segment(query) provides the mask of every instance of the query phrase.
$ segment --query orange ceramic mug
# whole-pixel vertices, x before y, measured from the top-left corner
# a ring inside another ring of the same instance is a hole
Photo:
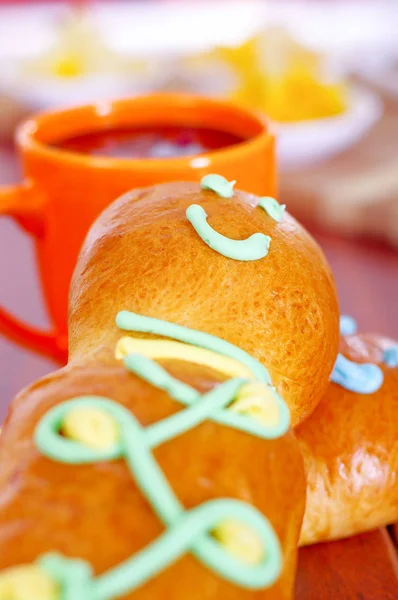
[[[47,332],[30,327],[0,307],[0,331],[15,341],[59,360],[65,360],[67,353],[67,301],[69,284],[81,245],[90,226],[101,211],[113,200],[129,189],[174,180],[199,180],[207,173],[218,173],[229,179],[237,179],[239,188],[261,195],[275,195],[275,175],[274,137],[263,119],[231,103],[183,94],[155,94],[149,96],[79,107],[41,115],[24,123],[17,132],[17,141],[22,157],[25,181],[18,185],[0,189],[0,214],[14,217],[35,239],[41,282],[53,329]],[[61,140],[107,128],[159,127],[168,125],[219,130],[245,139],[241,143],[197,156],[157,159],[124,159],[93,156],[65,151],[51,145]]]

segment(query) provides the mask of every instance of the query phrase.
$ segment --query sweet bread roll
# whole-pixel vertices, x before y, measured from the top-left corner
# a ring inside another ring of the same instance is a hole
[[[342,384],[331,383],[324,397],[310,418],[295,430],[304,458],[308,480],[306,509],[300,541],[302,545],[345,537],[398,521],[398,347],[390,340],[373,335],[341,337],[340,350],[344,358],[338,357],[334,378]]]
[[[205,184],[169,183],[130,192],[111,205],[97,220],[86,239],[72,282],[69,325],[70,361],[76,364],[89,360],[99,343],[113,345],[119,336],[114,322],[116,312],[124,310],[168,321],[215,335],[247,351],[266,366],[274,384],[289,406],[293,426],[305,419],[314,409],[325,392],[338,349],[338,308],[334,281],[329,267],[319,247],[306,231],[274,201],[259,198],[233,189],[233,185],[209,175]]]
[[[0,441],[0,600],[107,600],[122,599],[153,600],[169,596],[176,600],[291,599],[306,489],[301,451],[288,425],[304,419],[314,409],[325,388],[334,363],[338,342],[338,311],[334,284],[328,265],[316,244],[275,200],[234,192],[232,183],[211,175],[200,184],[178,183],[139,190],[120,199],[95,224],[88,237],[72,282],[69,319],[70,357],[67,367],[27,388],[12,404]]]
[[[0,441],[0,600],[107,600],[120,599],[153,600],[161,598],[215,600],[242,600],[249,599],[286,600],[292,598],[298,538],[304,509],[305,479],[301,454],[293,434],[288,432],[267,440],[259,431],[265,422],[255,421],[245,411],[250,390],[242,398],[242,411],[237,404],[242,385],[239,379],[226,379],[207,366],[179,360],[156,362],[136,354],[125,354],[119,344],[118,361],[109,347],[97,349],[94,365],[70,365],[25,389],[13,402]],[[278,429],[278,418],[271,409],[266,420]],[[125,365],[119,362],[124,355]]]

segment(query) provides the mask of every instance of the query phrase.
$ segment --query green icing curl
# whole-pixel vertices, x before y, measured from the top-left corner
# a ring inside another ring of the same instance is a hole
[[[144,429],[131,412],[107,398],[92,396],[75,398],[55,407],[46,414],[37,427],[35,441],[41,452],[51,459],[66,463],[84,464],[119,458],[124,458],[139,488],[151,504],[155,513],[167,528],[164,534],[147,547],[113,569],[97,577],[93,577],[90,565],[82,561],[71,559],[53,553],[39,557],[38,562],[63,588],[63,600],[112,600],[124,594],[131,593],[177,560],[188,551],[192,552],[202,563],[230,582],[248,589],[263,589],[273,584],[280,575],[282,564],[281,550],[279,541],[269,521],[255,508],[241,501],[229,499],[211,500],[189,511],[185,510],[174,494],[170,485],[154,459],[151,450],[165,441],[190,429],[207,419],[208,415],[220,411],[233,400],[243,381],[231,379],[203,396],[198,396],[196,403],[184,410]],[[121,434],[120,443],[108,451],[93,451],[74,441],[59,436],[62,420],[68,412],[77,406],[85,407],[91,406],[105,411],[117,420]],[[242,522],[253,528],[262,541],[265,550],[263,559],[258,565],[252,566],[241,563],[208,534],[222,521],[229,518]],[[143,356],[143,363],[153,362]]]
[[[244,351],[217,337],[167,322],[122,311],[117,316],[116,322],[121,329],[156,334],[199,346],[219,353],[239,361],[249,368],[257,380],[267,384],[279,405],[280,421],[275,427],[266,427],[248,416],[229,411],[228,407],[236,397],[240,388],[247,380],[240,378],[232,378],[203,395],[190,386],[174,378],[162,367],[145,356],[130,354],[124,358],[124,365],[138,376],[167,393],[186,408],[144,429],[133,414],[123,406],[107,398],[98,396],[84,396],[75,398],[56,406],[44,415],[35,430],[35,442],[40,451],[50,459],[69,464],[92,464],[103,461],[124,459],[139,488],[151,504],[155,513],[165,526],[165,532],[148,546],[121,564],[95,578],[91,565],[84,561],[68,558],[56,553],[49,553],[38,558],[37,562],[59,583],[62,590],[61,600],[111,600],[134,591],[179,559],[187,552],[191,552],[197,559],[227,581],[247,589],[258,590],[270,587],[279,578],[282,568],[282,554],[280,544],[272,525],[256,508],[244,502],[231,499],[214,499],[190,510],[185,510],[175,495],[169,483],[153,457],[152,449],[210,420],[264,439],[278,438],[289,429],[289,412],[286,405],[270,384],[270,377],[264,366]],[[60,435],[64,419],[70,410],[78,407],[91,407],[105,411],[117,422],[120,438],[117,444],[105,450],[94,450]],[[263,545],[264,555],[258,565],[246,565],[230,554],[209,534],[225,519],[232,519],[243,523],[255,530]]]
[[[193,204],[186,209],[186,216],[201,239],[211,248],[223,256],[236,260],[245,261],[252,261],[262,259],[268,254],[271,238],[263,233],[256,233],[244,240],[233,240],[215,231],[207,222],[207,214],[201,205]]]
[[[189,328],[160,319],[144,316],[128,311],[119,311],[116,317],[116,324],[121,330],[153,334],[173,339],[207,349],[236,360],[245,365],[253,374],[257,380],[269,384],[271,383],[270,375],[265,367],[245,351],[230,343],[216,336]]]

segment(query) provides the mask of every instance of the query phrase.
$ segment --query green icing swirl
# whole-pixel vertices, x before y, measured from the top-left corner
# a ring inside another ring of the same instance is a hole
[[[270,197],[263,197],[258,201],[258,206],[264,209],[271,218],[272,218],[279,223],[282,219],[287,205],[280,205],[274,198]]]
[[[235,180],[230,182],[222,176],[217,174],[208,174],[202,178],[201,183],[201,188],[207,190],[213,191],[220,196],[226,198],[232,198],[234,193],[233,188],[236,182]]]
[[[125,366],[131,371],[154,386],[167,392],[173,398],[178,401],[187,405],[191,404],[197,400],[200,396],[199,392],[190,386],[174,378],[164,369],[154,361],[142,355],[136,353],[127,355],[124,359]]]
[[[97,577],[93,576],[91,566],[84,561],[74,560],[52,553],[39,558],[38,563],[63,586],[63,600],[109,600],[134,591],[189,551],[201,562],[230,582],[248,589],[263,589],[273,584],[281,573],[282,557],[279,541],[269,521],[255,508],[241,501],[229,499],[211,500],[187,512],[174,494],[170,485],[154,459],[151,450],[163,442],[183,433],[226,408],[234,398],[243,380],[238,379],[231,379],[203,396],[197,393],[196,403],[191,396],[192,406],[144,429],[130,411],[109,399],[95,396],[78,397],[54,407],[41,420],[36,430],[35,441],[41,452],[48,457],[65,463],[84,464],[124,457],[139,488],[151,504],[155,513],[166,526],[166,531],[154,542],[121,564]],[[60,436],[59,431],[66,413],[77,406],[91,406],[106,411],[117,420],[121,434],[120,443],[108,451],[93,451],[78,443]],[[209,535],[219,522],[229,518],[237,520],[253,528],[259,536],[265,549],[263,560],[256,566],[245,565],[226,552],[220,544]],[[150,359],[141,356],[135,370],[143,369],[148,375]],[[158,377],[156,363],[152,363],[156,373],[147,377]]]
[[[255,233],[245,240],[234,240],[224,236],[213,229],[207,222],[207,214],[201,205],[193,204],[187,208],[186,213],[187,218],[190,222],[201,239],[211,248],[225,257],[242,261],[251,261],[258,260],[265,257],[268,253],[271,238],[263,233]]]
[[[116,324],[121,330],[136,332],[153,334],[173,339],[207,349],[236,360],[245,365],[253,374],[257,380],[271,385],[271,378],[266,368],[258,361],[246,352],[234,345],[218,337],[163,320],[140,315],[129,311],[120,311],[116,317]]]
[[[221,402],[221,407],[224,407],[227,397],[231,401],[237,394],[240,388],[247,380],[240,378],[231,378],[221,386],[215,388],[204,397],[198,391],[174,378],[158,364],[144,356],[137,354],[130,354],[124,360],[124,364],[128,369],[155,386],[168,392],[170,396],[187,406],[192,406],[191,410],[179,413],[175,416],[150,427],[151,435],[159,436],[163,442],[175,436],[174,430],[175,424],[182,422],[185,429],[190,429],[196,426],[206,418],[223,425],[229,426],[263,439],[275,439],[281,437],[289,428],[290,423],[288,410],[284,402],[272,387],[268,388],[277,403],[280,417],[277,425],[267,427],[248,416],[225,410],[217,409],[216,405],[211,404],[211,410],[207,412],[207,397],[209,402]]]
[[[105,397],[93,396],[76,397],[55,407],[44,415],[35,430],[35,443],[42,453],[50,459],[69,464],[87,464],[124,458],[139,488],[151,504],[155,513],[166,527],[165,532],[148,546],[118,566],[96,577],[87,561],[68,558],[56,553],[49,553],[38,558],[38,562],[62,587],[62,600],[111,600],[134,591],[188,552],[227,581],[247,589],[257,590],[269,587],[279,578],[282,567],[282,555],[279,541],[269,521],[254,507],[242,501],[227,499],[211,500],[187,512],[180,503],[151,453],[154,448],[206,421],[210,420],[265,439],[280,437],[289,429],[289,410],[273,386],[268,387],[279,405],[280,419],[277,426],[268,428],[248,416],[229,411],[228,407],[247,380],[240,378],[232,378],[203,395],[190,386],[174,378],[159,365],[145,356],[130,354],[123,359],[125,366],[144,380],[163,390],[187,408],[145,428],[141,426],[133,414],[123,406]],[[248,367],[258,381],[270,384],[270,377],[264,366],[244,351],[217,337],[164,321],[121,311],[115,319],[119,328],[129,331],[153,333],[209,349],[239,361]],[[118,423],[121,438],[112,448],[97,451],[59,435],[63,422],[69,411],[77,407],[92,407],[105,411]],[[245,523],[259,534],[265,551],[262,561],[255,566],[242,563],[226,551],[209,533],[224,519],[233,519]]]

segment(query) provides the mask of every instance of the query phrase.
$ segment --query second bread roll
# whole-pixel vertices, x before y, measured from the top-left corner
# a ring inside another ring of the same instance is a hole
[[[354,363],[378,365],[385,379],[375,393],[356,393],[332,382],[324,397],[315,411],[308,420],[295,430],[304,457],[307,474],[307,502],[300,543],[303,545],[346,537],[395,522],[398,518],[398,368],[384,363],[384,351],[393,345],[393,341],[377,336],[355,336],[342,337],[340,347],[342,354]]]

